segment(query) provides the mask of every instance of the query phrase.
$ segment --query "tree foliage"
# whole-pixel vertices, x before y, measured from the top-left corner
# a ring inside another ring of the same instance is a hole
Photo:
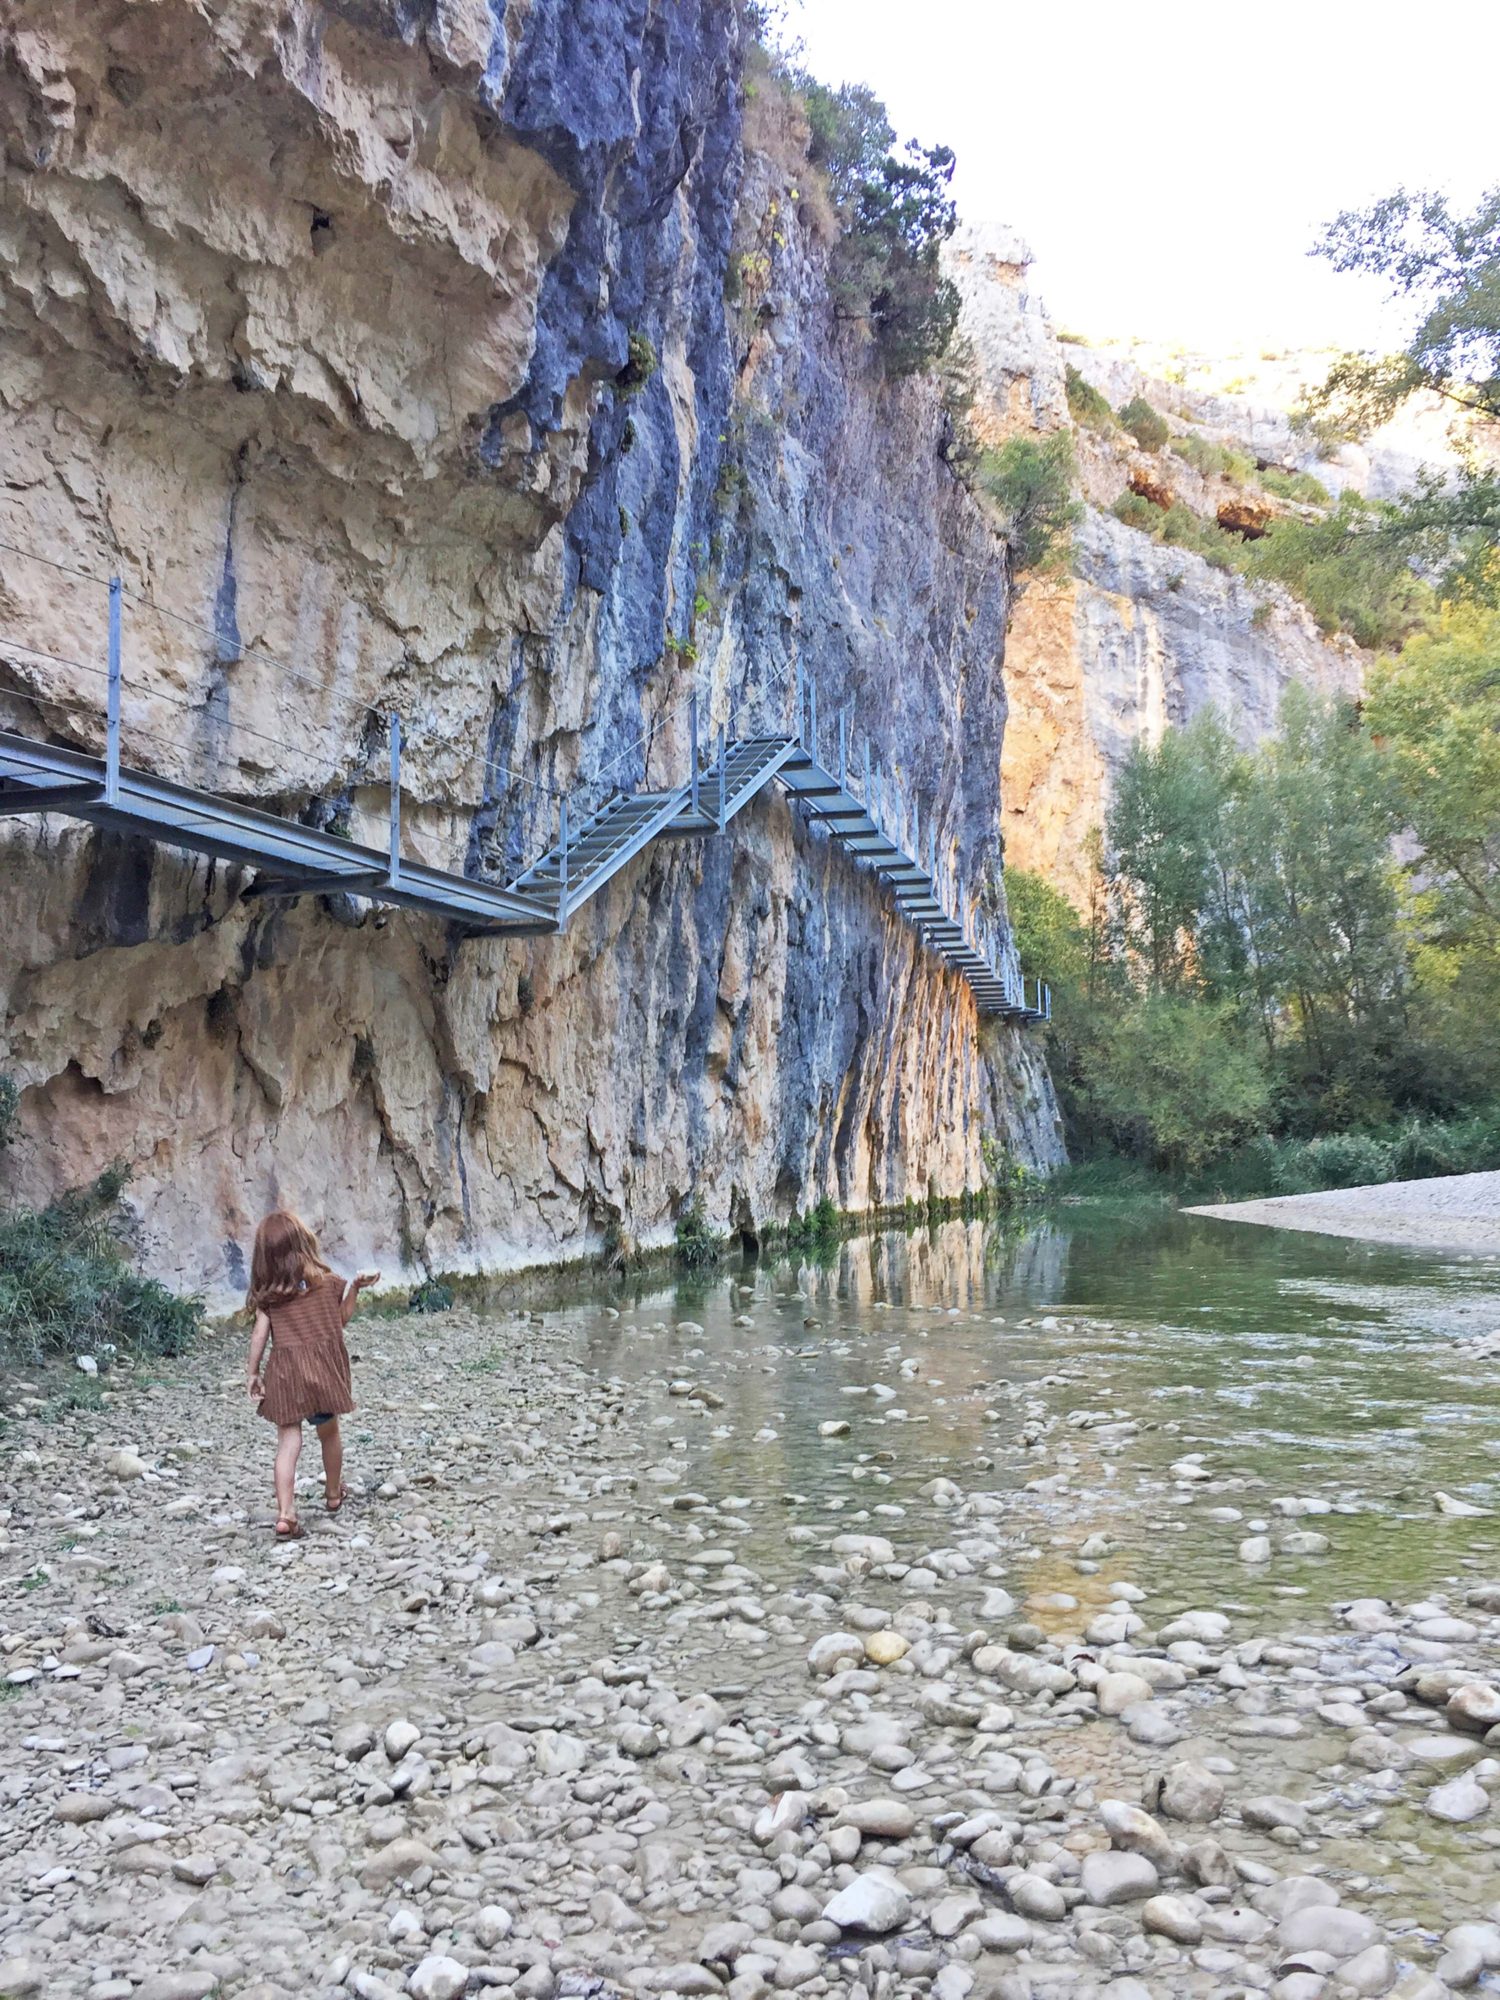
[[[1132,752],[1121,771],[1101,841],[1088,915],[1080,915],[1042,884],[1010,871],[1006,887],[1023,960],[1055,984],[1051,1056],[1076,1148],[1114,1151],[1189,1175],[1254,1131],[1290,1138],[1391,1128],[1392,1120],[1458,1116],[1495,1101],[1500,1065],[1491,1026],[1500,992],[1500,950],[1494,923],[1500,843],[1496,652],[1490,622],[1470,612],[1388,670],[1365,717],[1352,705],[1289,690],[1278,734],[1252,751],[1240,751],[1212,714]],[[1392,839],[1403,829],[1423,850],[1403,867]],[[1187,1104],[1202,1102],[1202,1144],[1186,1130]],[[1175,1072],[1166,1056],[1175,1036],[1183,1055]]]
[[[1020,435],[981,455],[975,477],[978,488],[992,501],[1002,518],[1013,577],[1054,574],[1068,567],[1072,548],[1072,531],[1082,511],[1072,496],[1076,470],[1070,433],[1060,430],[1040,439]]]
[[[1412,866],[1420,928],[1427,944],[1444,952],[1500,958],[1500,615],[1465,606],[1446,611],[1435,631],[1414,638],[1397,658],[1383,661],[1374,678],[1367,719],[1388,747],[1403,816],[1419,844],[1420,859]]]
[[[1341,271],[1363,271],[1386,279],[1393,296],[1409,302],[1417,317],[1406,349],[1396,355],[1349,354],[1338,361],[1302,415],[1326,446],[1341,438],[1365,436],[1418,390],[1431,391],[1483,423],[1500,419],[1500,188],[1495,188],[1467,215],[1455,212],[1442,195],[1399,190],[1365,210],[1344,211],[1327,227],[1315,250]],[[1350,520],[1343,525],[1350,540],[1377,534],[1436,582],[1441,594],[1493,603],[1500,599],[1500,473],[1470,449],[1456,479],[1426,478],[1377,525]]]
[[[1359,427],[1374,428],[1417,388],[1427,388],[1483,415],[1500,419],[1500,189],[1489,190],[1470,215],[1455,213],[1441,194],[1400,189],[1364,210],[1344,211],[1327,226],[1314,249],[1338,270],[1365,272],[1386,279],[1393,295],[1410,300],[1420,316],[1407,348],[1397,357],[1346,356],[1336,368],[1325,393]]]
[[[889,373],[900,376],[930,367],[945,353],[957,328],[961,302],[957,289],[941,270],[942,247],[956,228],[957,212],[950,190],[956,158],[947,146],[925,147],[913,139],[898,147],[884,104],[865,86],[845,85],[835,91],[799,69],[790,77],[806,108],[810,135],[808,160],[822,172],[842,231],[834,260],[833,282],[843,316],[868,321]]]
[[[1262,538],[1242,544],[1234,555],[1235,566],[1252,578],[1280,583],[1306,604],[1324,632],[1347,631],[1360,645],[1375,648],[1397,645],[1422,625],[1431,608],[1432,592],[1412,567],[1413,535],[1410,511],[1392,503],[1367,503],[1348,493],[1328,515],[1312,518],[1284,515],[1272,521]]]

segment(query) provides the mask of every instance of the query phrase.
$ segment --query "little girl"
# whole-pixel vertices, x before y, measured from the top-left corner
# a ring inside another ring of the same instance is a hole
[[[317,1430],[322,1453],[328,1512],[337,1513],[345,1497],[339,1416],[354,1410],[349,1359],[343,1336],[362,1290],[379,1282],[379,1273],[364,1273],[345,1284],[320,1257],[316,1237],[294,1213],[280,1209],[266,1216],[256,1231],[246,1308],[255,1314],[248,1359],[247,1386],[252,1403],[278,1428],[274,1473],[277,1508],[276,1535],[285,1540],[300,1538],[303,1532],[296,1514],[295,1475],[302,1442],[301,1422],[309,1418]],[[261,1380],[261,1366],[269,1341],[271,1353]]]

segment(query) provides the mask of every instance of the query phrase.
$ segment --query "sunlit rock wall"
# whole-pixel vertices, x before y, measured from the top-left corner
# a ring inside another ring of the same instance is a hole
[[[0,617],[0,722],[98,748],[104,597],[68,571],[125,579],[126,759],[377,839],[386,813],[384,713],[403,714],[408,851],[503,879],[555,837],[554,788],[671,781],[686,772],[685,694],[702,688],[705,731],[778,725],[798,665],[940,827],[944,855],[976,886],[997,863],[1006,587],[990,530],[938,455],[942,418],[928,384],[887,384],[859,332],[835,322],[816,205],[801,211],[796,132],[783,126],[744,148],[737,20],[722,0],[441,1],[434,7],[32,1],[0,24],[5,163],[0,190],[0,541]],[[23,1136],[3,1162],[9,1190],[37,1200],[123,1156],[148,1266],[225,1299],[240,1283],[253,1220],[273,1200],[304,1207],[340,1258],[411,1271],[503,1267],[666,1236],[694,1193],[713,1225],[750,1227],[821,1198],[860,1208],[979,1184],[986,1136],[1036,1164],[1059,1157],[1056,1114],[1041,1062],[1020,1031],[980,1024],[966,987],[927,957],[881,890],[777,798],[763,798],[721,840],[657,848],[555,939],[460,941],[438,924],[335,899],[247,902],[248,875],[54,821],[0,821],[0,1063],[23,1085]]]
[[[1084,502],[1071,575],[1029,580],[1015,607],[1006,653],[1009,712],[1002,763],[1006,860],[1036,870],[1080,900],[1087,890],[1089,833],[1103,821],[1116,775],[1132,745],[1214,709],[1247,747],[1273,730],[1288,685],[1352,694],[1360,688],[1364,661],[1352,641],[1322,634],[1304,607],[1279,587],[1251,587],[1239,576],[1123,525],[1109,510],[1135,471],[1172,482],[1173,496],[1210,519],[1225,495],[1175,457],[1147,460],[1122,434],[1107,440],[1079,427],[1074,431]],[[954,243],[953,270],[965,294],[964,330],[973,344],[979,381],[978,428],[987,441],[1069,425],[1065,380],[1069,362],[1116,405],[1140,394],[1168,413],[1190,409],[1211,436],[1279,463],[1295,455],[1286,412],[1257,401],[1186,391],[1105,352],[1058,339],[1026,278],[1031,254],[1010,230],[990,225],[965,231]]]

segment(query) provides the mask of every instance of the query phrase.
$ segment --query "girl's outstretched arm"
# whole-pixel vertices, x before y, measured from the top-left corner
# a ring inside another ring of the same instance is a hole
[[[271,1324],[265,1312],[257,1311],[255,1318],[250,1344],[247,1366],[247,1390],[252,1402],[258,1403],[264,1395],[264,1389],[260,1379],[260,1369],[271,1331]]]
[[[350,1281],[345,1289],[341,1303],[342,1324],[347,1326],[356,1309],[360,1292],[379,1283],[381,1274],[377,1272],[359,1274]]]

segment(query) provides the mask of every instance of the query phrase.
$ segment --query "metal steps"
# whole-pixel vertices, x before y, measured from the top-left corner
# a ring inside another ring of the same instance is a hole
[[[117,728],[104,759],[0,730],[0,817],[52,811],[255,869],[259,877],[246,894],[284,896],[340,891],[454,921],[468,934],[537,935],[561,932],[572,914],[657,839],[714,835],[771,783],[780,784],[811,822],[890,885],[897,907],[933,952],[967,980],[982,1014],[1025,1022],[1050,1018],[1050,993],[1039,981],[1027,984],[1009,951],[983,949],[945,906],[932,855],[925,869],[885,831],[877,811],[852,789],[846,773],[826,770],[799,733],[722,741],[711,766],[674,789],[617,795],[573,827],[564,804],[559,841],[505,887],[418,864],[401,855],[399,733],[393,726],[390,846],[385,852],[221,797],[120,767]]]

